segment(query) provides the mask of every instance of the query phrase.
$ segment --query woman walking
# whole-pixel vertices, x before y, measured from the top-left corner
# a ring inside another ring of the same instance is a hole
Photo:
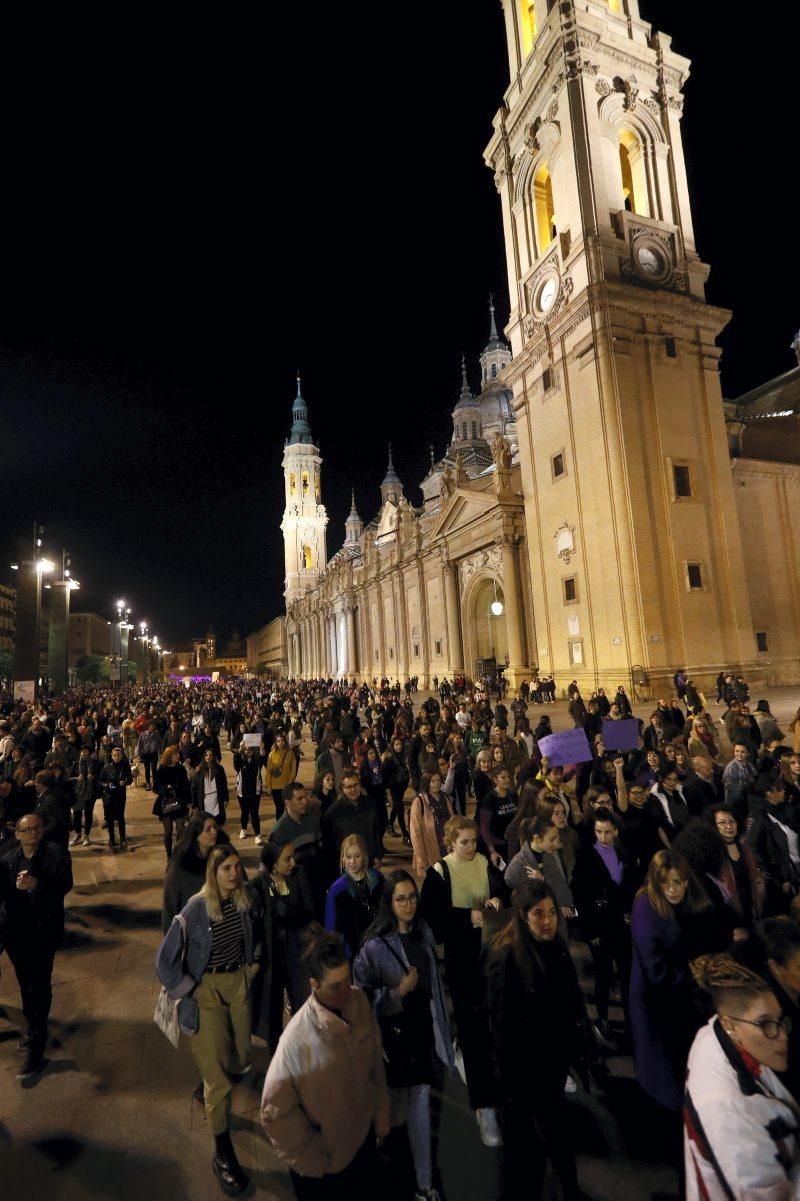
[[[176,746],[168,746],[163,753],[154,777],[154,787],[157,796],[151,811],[161,820],[164,832],[164,845],[168,860],[173,854],[173,830],[179,840],[182,836],[191,798],[189,783],[185,770],[180,764]]]
[[[181,911],[192,896],[196,895],[203,886],[209,853],[218,844],[227,844],[229,840],[218,824],[218,819],[212,815],[200,812],[189,820],[169,862],[165,878],[162,906],[162,933],[166,934],[175,915]]]
[[[259,898],[261,912],[265,914],[264,942],[269,971],[268,979],[260,977],[254,1000],[254,1032],[267,1041],[273,1053],[283,1030],[284,996],[292,1013],[296,1012],[308,996],[308,978],[301,961],[301,934],[313,919],[313,898],[305,870],[295,864],[294,847],[291,843],[280,845],[268,839],[261,853],[261,871],[251,887]]]
[[[369,866],[368,847],[360,835],[353,834],[345,837],[342,842],[340,856],[342,874],[331,886],[327,894],[325,910],[325,926],[328,931],[337,931],[342,935],[348,955],[352,960],[358,952],[364,934],[376,917],[385,883],[383,875],[376,869]]]
[[[438,771],[422,775],[420,792],[413,801],[410,813],[411,842],[413,849],[413,871],[422,880],[430,867],[439,862],[446,851],[445,842],[445,826],[452,813],[447,797],[443,791],[442,777]]]
[[[401,869],[388,875],[378,914],[365,936],[364,943],[354,965],[354,981],[371,999],[382,1033],[387,1065],[387,1077],[392,1103],[392,1126],[407,1125],[416,1179],[415,1201],[439,1201],[439,1194],[433,1186],[430,1108],[430,1091],[434,1073],[434,1056],[451,1069],[454,1063],[445,999],[437,967],[433,934],[419,914],[419,898],[416,883],[410,873]]]
[[[586,1061],[589,1023],[576,974],[568,949],[558,934],[559,917],[556,899],[546,882],[528,879],[515,889],[511,922],[492,939],[487,964],[489,1022],[493,1052],[502,1094],[503,1144],[503,1199],[519,1198],[521,1181],[529,1197],[540,1197],[548,1158],[560,1179],[565,1201],[574,1201],[578,1194],[574,1147],[564,1095],[569,1067]]]
[[[298,764],[296,756],[288,744],[287,738],[283,732],[278,732],[276,736],[272,747],[267,758],[266,767],[277,820],[281,818],[284,811],[283,790],[286,785],[294,780],[297,774]]]
[[[195,810],[217,816],[220,827],[225,824],[228,799],[228,785],[225,770],[217,760],[212,748],[208,748],[204,753],[202,762],[192,778],[190,788],[192,805]]]
[[[236,851],[229,845],[212,848],[208,856],[205,881],[199,894],[191,899],[170,926],[157,955],[156,970],[162,984],[179,1002],[181,1029],[191,1036],[192,1053],[202,1077],[205,1112],[216,1147],[211,1166],[225,1194],[238,1196],[248,1186],[248,1179],[237,1159],[230,1135],[232,1076],[250,1071],[251,1015],[249,1001],[250,986],[257,969],[256,956],[261,952],[254,936],[254,919],[259,917],[252,896],[244,882],[241,862]]]

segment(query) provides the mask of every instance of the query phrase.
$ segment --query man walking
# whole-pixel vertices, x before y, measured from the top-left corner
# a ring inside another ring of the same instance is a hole
[[[59,843],[44,840],[44,823],[35,812],[20,818],[16,825],[17,845],[0,860],[0,937],[15,969],[20,988],[23,1012],[28,1028],[19,1048],[27,1054],[16,1077],[21,1080],[31,1079],[42,1071],[47,1040],[47,1025],[52,999],[51,979],[55,952],[63,939],[64,919],[64,898],[73,885],[70,855]]]

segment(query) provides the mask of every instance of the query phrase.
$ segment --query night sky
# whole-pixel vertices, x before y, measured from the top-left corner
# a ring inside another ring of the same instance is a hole
[[[439,3],[375,7],[372,25],[362,19],[371,6],[271,5],[268,25],[235,9],[160,11],[150,24],[136,8],[83,20],[71,9],[64,26],[6,41],[0,375],[2,415],[2,579],[35,518],[44,523],[47,553],[69,548],[82,589],[72,605],[110,616],[114,599],[123,595],[165,645],[201,634],[211,621],[220,637],[250,631],[282,611],[281,460],[298,366],[322,456],[329,555],[342,543],[352,484],[362,518],[375,515],[390,439],[398,472],[416,503],[431,441],[440,457],[449,438],[463,350],[477,389],[477,357],[487,337],[487,297],[495,291],[502,321],[508,304],[498,198],[482,156],[507,80],[504,24],[497,0]],[[673,46],[693,60],[683,120],[698,249],[712,269],[707,298],[735,311],[722,340],[723,391],[730,398],[794,365],[788,345],[800,321],[794,191],[789,181],[796,143],[794,80],[769,38],[774,20],[703,24],[699,6],[642,0],[642,15],[673,35]]]

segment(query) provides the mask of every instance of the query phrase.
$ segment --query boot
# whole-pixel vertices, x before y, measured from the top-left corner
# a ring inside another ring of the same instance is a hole
[[[216,1149],[212,1164],[212,1168],[225,1195],[231,1197],[239,1196],[249,1184],[249,1180],[238,1161],[231,1140],[229,1131],[225,1131],[220,1135],[215,1136]]]

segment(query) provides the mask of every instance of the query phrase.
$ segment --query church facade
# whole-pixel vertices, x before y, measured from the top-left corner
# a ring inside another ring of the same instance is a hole
[[[680,666],[706,687],[722,668],[774,683],[800,679],[797,542],[790,525],[797,471],[774,438],[769,459],[753,459],[737,429],[748,424],[744,406],[722,404],[716,341],[730,314],[705,302],[707,270],[695,247],[681,136],[682,89],[690,64],[639,16],[637,0],[590,0],[552,5],[546,0],[503,0],[511,77],[484,157],[494,175],[503,217],[510,301],[509,346],[498,335],[491,312],[489,341],[481,357],[481,391],[473,397],[464,371],[448,451],[421,483],[423,505],[411,506],[389,460],[378,517],[365,527],[353,505],[343,546],[328,559],[319,454],[299,386],[285,453],[286,645],[291,676],[419,677],[423,684],[495,660],[513,687],[537,671],[590,688],[640,681],[640,691],[660,692]],[[772,505],[774,555],[752,559],[760,505]]]

